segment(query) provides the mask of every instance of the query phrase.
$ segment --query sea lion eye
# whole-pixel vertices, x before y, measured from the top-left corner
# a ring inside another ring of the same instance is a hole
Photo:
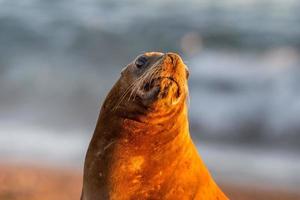
[[[147,60],[148,59],[144,56],[140,56],[140,57],[136,59],[135,64],[137,68],[141,68],[146,64]]]

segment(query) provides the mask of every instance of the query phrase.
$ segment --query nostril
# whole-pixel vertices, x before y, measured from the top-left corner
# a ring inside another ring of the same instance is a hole
[[[173,65],[176,66],[178,61],[180,60],[180,56],[178,54],[174,53],[167,53],[166,55],[169,57]]]
[[[172,63],[174,63],[174,59],[173,56],[168,54],[168,56],[171,60]]]

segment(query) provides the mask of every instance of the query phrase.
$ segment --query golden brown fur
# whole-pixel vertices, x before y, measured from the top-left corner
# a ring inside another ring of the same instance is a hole
[[[165,54],[152,52],[140,56],[123,70],[120,78],[111,90],[103,104],[94,134],[88,149],[85,161],[82,200],[97,200],[101,199],[122,200],[164,199],[177,200],[193,199],[204,200],[223,200],[227,199],[215,183],[209,173],[201,159],[190,137],[189,131],[187,103],[188,94],[187,79],[189,72],[178,54],[170,53]]]

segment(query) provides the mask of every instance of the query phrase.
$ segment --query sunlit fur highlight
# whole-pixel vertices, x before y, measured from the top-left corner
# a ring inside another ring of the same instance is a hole
[[[133,199],[144,200],[148,199],[159,200],[224,200],[228,199],[214,181],[202,160],[189,134],[188,111],[188,105],[189,96],[187,80],[187,69],[179,55],[172,53],[144,53],[149,62],[145,69],[138,69],[135,65],[135,61],[129,64],[123,71],[121,76],[109,93],[103,104],[94,134],[88,149],[85,162],[82,196],[82,200],[97,200],[101,199],[116,200],[129,200]],[[149,90],[145,90],[145,85],[153,83]],[[160,87],[156,94],[152,92],[154,87]]]

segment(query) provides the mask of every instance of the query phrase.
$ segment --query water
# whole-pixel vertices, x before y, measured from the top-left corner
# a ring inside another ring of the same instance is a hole
[[[216,144],[203,142],[197,142],[198,149],[202,157],[213,176],[218,182],[222,182],[240,184],[247,186],[251,185],[256,187],[271,188],[275,187],[292,191],[297,191],[300,185],[300,177],[299,173],[300,165],[300,160],[297,152],[285,151],[263,147],[257,148],[242,146],[227,145],[223,143]],[[0,145],[0,157],[8,162],[15,163],[26,163],[57,167],[69,167],[79,169],[83,168],[85,154],[92,134],[85,132],[60,132],[59,135],[41,128],[26,125],[17,128],[12,124],[1,124],[1,130],[7,134],[1,136]],[[72,134],[72,137],[67,135]]]
[[[257,55],[255,54],[212,52],[203,53],[190,61],[191,74],[193,74],[191,81],[191,109],[192,128],[198,129],[203,129],[207,137],[221,137],[228,140],[252,143],[250,142],[276,143],[286,147],[298,146],[299,142],[299,136],[300,96],[299,83],[300,71],[298,67],[300,62],[298,52],[292,49],[283,48],[281,49],[274,49],[266,53]]]

